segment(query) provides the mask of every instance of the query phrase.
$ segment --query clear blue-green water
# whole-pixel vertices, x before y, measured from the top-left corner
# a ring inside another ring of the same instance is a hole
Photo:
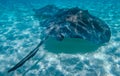
[[[120,24],[120,0],[0,0],[0,76],[120,76]],[[7,75],[7,71],[24,57],[39,43],[42,29],[39,24],[39,21],[33,17],[34,13],[32,9],[36,8],[40,8],[48,4],[54,4],[59,7],[61,8],[66,7],[76,7],[76,6],[89,11],[91,14],[96,16],[100,18],[106,22],[109,26],[111,30],[112,34],[111,38],[109,42],[101,46],[95,51],[91,53],[87,53],[83,54],[79,53],[73,54],[60,53],[58,54],[50,52],[49,51],[44,49],[45,47],[44,45],[40,47],[40,49],[36,55],[31,59],[28,61],[21,67],[15,71],[8,74]]]

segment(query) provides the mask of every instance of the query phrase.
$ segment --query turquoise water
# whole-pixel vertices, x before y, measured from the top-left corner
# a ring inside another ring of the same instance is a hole
[[[120,25],[120,1],[118,0],[85,0],[35,0],[0,0],[0,76],[52,76],[120,76]],[[39,24],[39,21],[33,17],[34,13],[32,9],[35,8],[39,8],[44,6],[48,4],[54,4],[59,7],[61,8],[66,7],[76,7],[76,6],[87,10],[92,14],[100,18],[106,22],[109,26],[110,27],[112,32],[112,36],[109,42],[102,46],[98,48],[95,52],[82,54],[81,53],[73,54],[66,54],[64,53],[56,54],[44,49],[45,48],[44,44],[40,49],[39,52],[31,59],[27,62],[21,67],[15,71],[8,74],[6,72],[19,61],[24,57],[39,43],[42,29]]]

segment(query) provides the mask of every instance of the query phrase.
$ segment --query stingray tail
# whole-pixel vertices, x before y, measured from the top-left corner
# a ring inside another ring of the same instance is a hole
[[[55,25],[54,27],[50,27],[45,33],[46,33],[46,38],[45,36],[39,44],[38,44],[36,48],[31,51],[28,55],[15,65],[15,66],[8,70],[8,73],[15,70],[20,67],[28,60],[36,54],[39,49],[39,47],[45,42],[43,41],[47,41],[46,40],[49,36],[49,35],[52,31],[53,30],[55,29]]]
[[[45,41],[41,41],[35,49],[33,50],[24,58],[22,60],[9,70],[8,69],[8,73],[15,70],[20,67],[28,60],[36,54],[39,49],[39,48],[43,43]]]

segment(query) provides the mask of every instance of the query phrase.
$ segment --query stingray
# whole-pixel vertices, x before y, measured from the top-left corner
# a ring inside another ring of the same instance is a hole
[[[48,5],[44,7],[33,11],[35,11],[35,17],[43,21],[40,21],[40,25],[47,28],[43,31],[43,36],[39,44],[24,58],[9,70],[7,71],[9,72],[13,71],[22,66],[24,63],[35,55],[39,49],[39,48],[49,37],[53,37],[58,41],[63,41],[64,38],[79,38],[81,39],[90,41],[96,44],[103,44],[109,41],[110,39],[111,33],[110,29],[106,23],[102,20],[95,16],[91,15],[88,11],[89,10],[84,10],[77,7],[69,8],[61,8],[61,9],[53,5]]]

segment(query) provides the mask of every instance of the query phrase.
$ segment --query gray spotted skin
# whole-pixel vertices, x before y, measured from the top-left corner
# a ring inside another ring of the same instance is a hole
[[[32,50],[29,54],[14,66],[10,69],[9,68],[8,72],[14,71],[20,67],[28,60],[36,54],[39,49],[40,46],[50,37],[54,37],[58,40],[61,41],[65,38],[79,38],[81,39],[90,41],[96,44],[102,44],[108,42],[110,39],[111,33],[110,29],[106,23],[100,19],[90,14],[87,10],[83,10],[76,7],[74,8],[66,8],[60,9],[57,7],[53,5],[48,5],[40,9],[36,10],[34,10],[35,12],[35,17],[39,19],[39,20],[44,19],[39,23],[47,29],[43,31],[44,35],[41,41],[37,46],[36,48]]]
[[[39,25],[44,25],[48,28],[45,31],[49,30],[50,27],[55,27],[56,29],[52,31],[53,32],[49,35],[53,37],[54,37],[58,40],[62,38],[68,37],[71,38],[79,38],[90,41],[96,44],[100,44],[108,42],[110,39],[111,34],[110,29],[106,23],[100,19],[96,17],[91,15],[87,10],[83,10],[76,7],[77,8],[66,9],[62,11],[61,10],[53,16],[50,18],[46,19],[46,21],[45,21],[41,24]]]

